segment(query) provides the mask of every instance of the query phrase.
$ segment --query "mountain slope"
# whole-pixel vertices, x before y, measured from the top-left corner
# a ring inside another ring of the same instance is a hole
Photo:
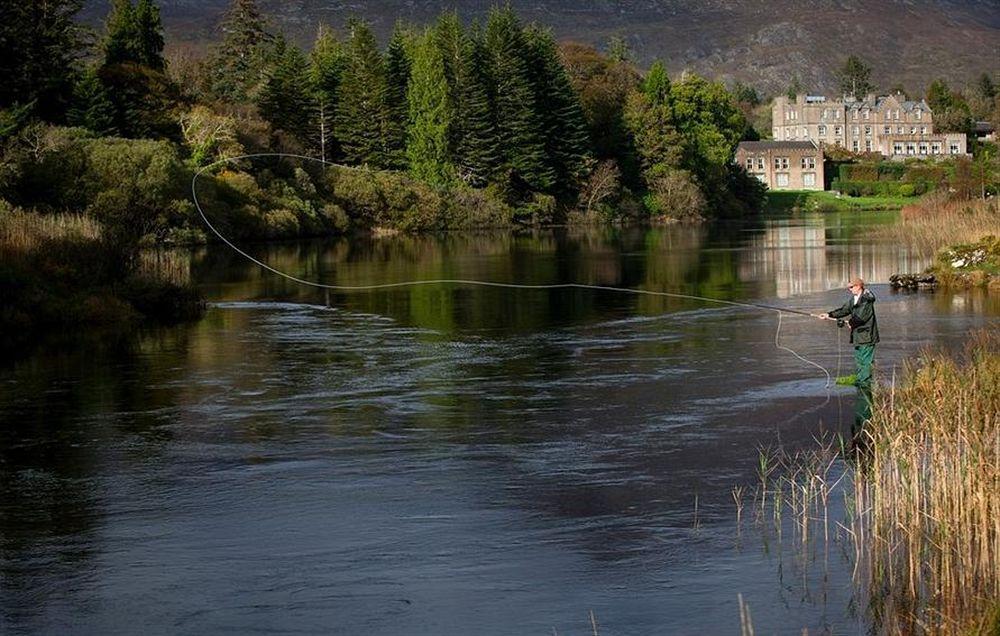
[[[819,0],[814,2],[719,0],[556,0],[542,1],[512,0],[511,5],[528,21],[537,21],[553,28],[557,37],[603,46],[612,35],[626,38],[643,66],[660,57],[674,73],[686,69],[723,79],[742,79],[768,91],[783,91],[796,75],[810,91],[833,90],[833,72],[848,54],[855,53],[873,65],[876,83],[887,89],[900,81],[912,91],[922,91],[931,79],[941,76],[959,85],[983,72],[1000,72],[1000,2],[983,0],[959,1],[905,0]],[[340,28],[351,14],[365,17],[383,39],[387,37],[397,19],[426,24],[443,10],[454,9],[467,21],[485,16],[494,2],[487,0],[458,0],[451,2],[424,0],[387,0],[380,2],[341,0],[261,0],[261,7],[272,17],[276,26],[301,43],[308,44],[320,22]],[[203,42],[216,38],[215,26],[228,0],[160,0],[169,42]],[[82,15],[87,22],[99,24],[108,6],[106,0],[89,1]]]

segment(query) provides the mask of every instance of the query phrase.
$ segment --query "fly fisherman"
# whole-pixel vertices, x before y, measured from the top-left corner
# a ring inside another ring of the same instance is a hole
[[[854,346],[854,354],[856,365],[856,375],[838,379],[838,384],[852,384],[863,389],[870,389],[872,379],[872,366],[876,344],[879,340],[879,333],[874,309],[875,297],[873,293],[865,288],[863,279],[858,278],[851,280],[847,289],[853,295],[841,307],[824,314],[812,314],[818,318],[837,321],[838,327],[848,324],[850,328],[850,341]]]

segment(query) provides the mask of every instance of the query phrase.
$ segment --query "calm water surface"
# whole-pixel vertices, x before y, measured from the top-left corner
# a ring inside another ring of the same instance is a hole
[[[98,634],[319,633],[346,634],[591,634],[591,610],[602,635],[739,633],[738,592],[749,604],[758,633],[865,633],[866,621],[852,594],[849,564],[834,545],[827,555],[805,555],[748,523],[737,528],[731,487],[753,484],[758,445],[811,449],[815,437],[850,431],[854,394],[842,388],[827,392],[824,374],[776,348],[774,312],[655,297],[580,290],[526,291],[439,286],[342,294],[325,295],[267,275],[218,246],[193,255],[189,269],[214,304],[197,324],[122,336],[75,334],[0,368],[0,633]],[[576,282],[676,292],[818,310],[841,304],[843,282],[854,273],[873,281],[883,341],[877,359],[883,380],[924,345],[958,346],[968,329],[997,323],[998,303],[974,294],[894,294],[883,284],[891,273],[923,267],[924,258],[858,238],[856,216],[775,220],[753,227],[672,227],[647,230],[575,230],[365,239],[251,248],[272,265],[312,280],[355,285],[415,279],[460,278],[529,283]],[[831,323],[785,316],[780,342],[835,372],[852,361]]]

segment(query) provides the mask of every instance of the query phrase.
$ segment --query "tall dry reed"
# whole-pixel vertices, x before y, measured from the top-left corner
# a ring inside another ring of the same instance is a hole
[[[101,225],[91,217],[75,214],[61,214],[43,215],[16,210],[0,212],[0,250],[7,254],[29,253],[52,241],[67,239],[90,241],[97,241],[101,235]]]
[[[917,248],[930,254],[943,247],[976,242],[987,236],[1000,234],[1000,197],[995,197],[990,200],[950,200],[946,193],[933,193],[903,208],[898,222],[888,226],[881,226],[873,230],[874,236]]]
[[[858,511],[852,524],[852,535],[864,562],[871,607],[877,630],[886,633],[923,633],[946,634],[991,633],[1000,628],[996,615],[1000,594],[1000,333],[994,330],[974,335],[962,356],[926,352],[908,372],[906,382],[900,387],[876,395],[872,419],[867,430],[869,450],[855,477],[855,495]]]

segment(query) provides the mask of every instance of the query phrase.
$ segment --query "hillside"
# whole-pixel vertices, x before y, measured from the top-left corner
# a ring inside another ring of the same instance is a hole
[[[512,0],[511,5],[527,20],[535,20],[552,27],[557,37],[603,46],[611,36],[620,35],[632,46],[641,65],[662,57],[673,73],[687,69],[714,77],[743,80],[769,91],[783,90],[796,75],[812,91],[833,89],[832,71],[849,52],[859,54],[874,67],[875,81],[887,89],[900,81],[911,91],[921,91],[931,78],[942,75],[959,84],[982,72],[1000,69],[1000,3],[988,0],[952,1],[913,0],[824,0],[808,3],[781,0],[768,2],[723,0],[644,0],[632,3],[621,0],[554,0],[543,2]],[[362,15],[384,39],[397,19],[421,23],[431,19],[444,9],[455,8],[466,21],[487,14],[492,0],[435,1],[431,0],[387,0],[380,2],[355,2],[348,0],[261,0],[261,5],[273,18],[275,25],[299,42],[308,43],[321,21],[339,28],[350,15]],[[169,44],[202,44],[217,37],[215,27],[229,0],[161,0]],[[99,24],[108,6],[107,0],[88,0],[82,17],[90,23]]]

